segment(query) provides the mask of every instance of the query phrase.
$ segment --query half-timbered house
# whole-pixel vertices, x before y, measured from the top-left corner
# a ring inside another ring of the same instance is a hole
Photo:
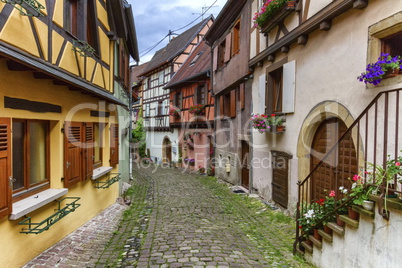
[[[115,1],[93,0],[85,1],[37,0],[31,1],[0,1],[0,201],[0,267],[19,267],[72,232],[101,211],[114,203],[119,193],[118,181],[122,178],[119,169],[122,138],[119,128],[120,118],[127,117],[127,99],[122,96],[129,85],[128,72],[129,55],[138,61],[138,55],[131,6],[120,0]]]
[[[371,68],[368,64],[375,63],[382,53],[388,53],[393,57],[401,55],[402,17],[402,2],[372,0],[300,1],[280,1],[282,6],[258,22],[257,28],[251,28],[250,68],[253,72],[253,114],[260,114],[282,116],[286,129],[280,133],[271,131],[263,133],[253,131],[253,143],[260,147],[253,146],[253,157],[270,159],[271,165],[253,165],[253,186],[267,199],[273,200],[299,219],[320,212],[313,204],[320,207],[329,197],[339,201],[332,210],[325,210],[321,220],[314,223],[318,227],[324,225],[333,230],[331,235],[319,230],[323,239],[311,237],[308,233],[301,234],[303,223],[298,221],[295,250],[301,252],[318,267],[397,267],[402,259],[394,243],[400,236],[399,228],[402,217],[400,201],[388,197],[384,192],[401,188],[396,176],[383,181],[384,176],[377,172],[377,177],[383,185],[368,198],[376,202],[374,211],[368,211],[341,198],[354,198],[339,189],[351,189],[351,181],[368,181],[372,173],[381,169],[389,170],[401,154],[402,145],[400,137],[401,125],[400,107],[401,75],[383,76],[377,85],[363,83],[356,78]],[[335,223],[335,211],[342,212],[348,206],[358,212],[357,219],[347,215],[338,216],[346,223],[343,227],[341,222]],[[259,13],[265,1],[253,0],[251,14]],[[305,240],[313,241],[311,246]]]
[[[143,109],[144,127],[146,131],[147,152],[149,157],[156,163],[169,162],[172,160],[171,155],[166,153],[166,149],[173,145],[173,141],[178,141],[178,132],[171,128],[169,122],[169,115],[170,99],[169,90],[163,89],[166,85],[201,41],[213,22],[212,15],[171,40],[167,46],[157,51],[149,63],[143,74],[140,75],[144,77],[143,104]]]
[[[178,130],[179,137],[177,153],[173,161],[191,170],[195,170],[204,173],[209,169],[212,170],[213,166],[211,159],[213,155],[214,111],[214,99],[210,85],[211,58],[210,47],[202,40],[179,70],[175,74],[165,88],[170,90],[170,108],[169,112],[170,118],[170,127]]]
[[[249,136],[247,127],[245,127],[249,118],[251,106],[251,83],[248,62],[250,53],[249,44],[249,30],[251,26],[250,5],[248,1],[242,0],[240,1],[228,1],[221,11],[215,22],[205,37],[212,50],[212,88],[215,99],[215,156],[217,165],[215,169],[216,176],[236,185],[242,185],[249,189]]]

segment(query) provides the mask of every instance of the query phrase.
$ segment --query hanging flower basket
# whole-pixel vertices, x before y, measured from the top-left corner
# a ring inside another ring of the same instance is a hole
[[[264,114],[256,114],[252,116],[251,121],[251,126],[255,129],[257,129],[259,133],[263,133],[268,132],[270,131],[270,127],[268,121],[268,116]]]
[[[255,28],[260,28],[262,33],[267,33],[274,28],[277,24],[285,19],[288,15],[296,10],[296,5],[297,1],[291,0],[267,0],[262,7],[260,11],[254,14],[253,20]]]
[[[176,117],[176,118],[180,117],[180,112],[181,110],[177,108],[170,108],[169,111],[169,115],[172,116]]]

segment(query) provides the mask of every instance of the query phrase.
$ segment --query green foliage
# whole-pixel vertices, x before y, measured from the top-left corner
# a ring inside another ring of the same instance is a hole
[[[137,120],[136,127],[136,128],[132,130],[132,141],[137,143],[145,140],[145,133],[143,127],[143,119],[141,118]]]
[[[143,158],[147,157],[146,150],[146,143],[144,142],[140,145],[139,150],[139,154],[141,158]]]

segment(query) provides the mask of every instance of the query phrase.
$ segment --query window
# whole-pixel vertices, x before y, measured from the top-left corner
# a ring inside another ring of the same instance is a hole
[[[173,105],[176,107],[180,109],[182,109],[182,92],[176,92],[175,96],[174,94]]]
[[[97,22],[95,12],[96,8],[94,0],[83,1],[75,0],[65,0],[65,6],[64,27],[66,31],[67,31],[79,40],[86,41],[97,52],[99,52],[99,45],[97,33]]]
[[[266,103],[266,114],[279,113],[283,112],[282,111],[283,88],[283,68],[281,67],[269,73],[268,74],[268,83],[266,95],[267,98]]]
[[[159,85],[160,85],[164,83],[164,71],[162,71],[159,73],[158,82],[159,80]]]
[[[381,40],[382,42],[382,52],[384,53],[388,53],[392,56],[394,56],[398,55],[402,56],[402,45],[401,47],[402,41],[402,32],[399,32],[387,37],[386,37]]]
[[[122,41],[118,43],[120,44],[116,44],[116,49],[118,52],[118,76],[122,86],[124,86],[124,88],[128,89],[129,85],[129,54],[127,53],[126,48]]]
[[[149,104],[145,104],[145,117],[149,117],[150,115],[150,104],[148,103]]]
[[[196,88],[194,98],[194,103],[197,104],[206,104],[206,93],[207,95],[206,85],[201,85]]]
[[[233,29],[232,38],[233,38],[232,43],[232,56],[233,56],[239,53],[240,49],[240,21],[241,20],[237,21]]]
[[[66,0],[65,17],[65,29],[75,36],[78,37],[78,20],[77,22],[78,16],[78,0]]]
[[[111,124],[110,127],[110,165],[113,166],[117,165],[119,162],[119,134],[118,136],[119,130],[119,125],[117,124]]]
[[[225,94],[220,97],[220,108],[221,116],[234,117],[236,117],[236,89],[234,89],[229,92],[230,93]]]
[[[14,180],[13,185],[13,197],[29,196],[32,189],[36,189],[41,186],[49,187],[49,137],[49,121],[31,120],[13,120],[12,127],[12,175]]]
[[[157,111],[157,115],[163,115],[163,101],[159,101],[158,104]]]
[[[103,144],[103,135],[102,135],[104,128],[104,124],[98,123],[94,123],[94,168],[96,168],[102,166],[102,156],[103,150],[102,152]]]

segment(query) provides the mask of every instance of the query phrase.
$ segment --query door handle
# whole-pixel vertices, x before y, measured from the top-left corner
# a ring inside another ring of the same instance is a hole
[[[67,161],[66,164],[66,169],[68,169],[71,164],[71,163]]]
[[[9,187],[12,191],[13,187],[13,183],[16,182],[16,179],[11,176],[9,176],[9,180],[10,184],[9,182]]]

